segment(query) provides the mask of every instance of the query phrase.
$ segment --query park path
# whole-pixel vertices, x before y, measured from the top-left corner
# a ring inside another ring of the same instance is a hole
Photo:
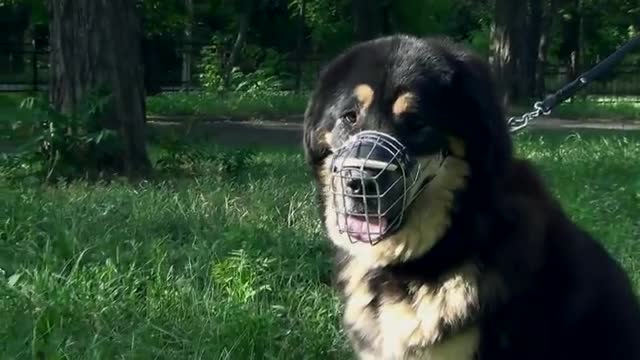
[[[302,126],[300,121],[266,121],[258,120],[254,121],[224,120],[201,120],[196,122],[188,135],[224,145],[241,146],[255,144],[273,146],[280,146],[301,145],[302,139]],[[578,130],[593,129],[597,130],[640,131],[640,121],[582,120],[568,120],[546,117],[534,121],[528,126],[532,129],[567,130]],[[179,132],[185,132],[184,119],[161,117],[148,117],[148,124],[155,130],[166,130],[173,129]]]

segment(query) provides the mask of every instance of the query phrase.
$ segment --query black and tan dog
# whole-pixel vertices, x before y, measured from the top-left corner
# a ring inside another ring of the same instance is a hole
[[[398,34],[355,45],[333,60],[323,71],[305,113],[304,140],[305,155],[317,182],[322,220],[337,253],[337,284],[344,297],[344,327],[359,359],[438,359],[442,360],[499,359],[640,359],[640,307],[626,274],[597,241],[570,221],[529,162],[514,158],[511,139],[487,64],[461,47],[443,39],[421,39]],[[377,220],[349,214],[349,210],[390,202],[382,198],[336,201],[336,194],[361,192],[371,184],[365,183],[366,169],[350,182],[334,182],[344,165],[333,158],[364,131],[391,136],[401,144],[408,165],[404,174],[393,173],[404,166],[398,161],[386,178],[378,178],[380,188],[402,176],[413,179],[418,186],[391,187],[387,194],[405,198],[406,209],[394,205]],[[380,230],[374,243],[368,236],[366,230]],[[392,227],[391,219],[402,213],[401,219]]]

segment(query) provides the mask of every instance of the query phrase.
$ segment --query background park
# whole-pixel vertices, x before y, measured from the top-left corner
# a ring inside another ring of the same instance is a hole
[[[637,0],[25,0],[0,0],[0,359],[114,359],[129,358],[284,359],[347,358],[350,352],[339,326],[340,305],[330,283],[329,248],[316,214],[314,189],[303,162],[300,125],[307,98],[322,65],[351,44],[385,34],[446,35],[475,49],[491,62],[509,115],[520,115],[640,33],[640,5]],[[624,266],[640,291],[640,50],[598,80],[514,136],[519,155],[535,161],[567,211],[581,225],[596,235]]]

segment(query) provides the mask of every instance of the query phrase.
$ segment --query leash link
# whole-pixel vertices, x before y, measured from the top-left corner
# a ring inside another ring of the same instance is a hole
[[[640,47],[640,36],[636,36],[595,66],[553,94],[546,97],[543,101],[539,101],[534,104],[534,111],[526,113],[519,117],[511,117],[507,122],[510,132],[515,132],[527,126],[530,121],[542,115],[550,115],[551,109],[572,96],[589,83],[609,71],[616,65],[621,62],[627,54]]]
[[[512,117],[508,120],[508,124],[510,128],[510,132],[515,132],[529,125],[529,122],[534,119],[543,115],[548,115],[552,112],[549,110],[544,110],[542,101],[539,101],[534,104],[534,111],[528,112],[524,114],[519,117]]]

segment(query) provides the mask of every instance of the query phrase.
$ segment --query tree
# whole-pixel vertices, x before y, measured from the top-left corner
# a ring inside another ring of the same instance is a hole
[[[299,10],[298,19],[296,53],[296,80],[295,89],[298,94],[302,91],[302,69],[303,55],[303,44],[305,33],[305,27],[306,0],[301,0],[299,6]]]
[[[582,61],[582,50],[583,18],[582,14],[583,6],[583,0],[563,0],[565,6],[563,10],[562,17],[563,21],[562,26],[562,33],[561,56],[567,64],[568,68],[568,77],[567,81],[574,79],[580,71]]]
[[[384,21],[383,17],[385,13],[383,5],[380,1],[360,0],[352,0],[353,28],[356,41],[364,41],[382,35]]]
[[[555,0],[529,0],[520,3],[508,0],[495,0],[494,19],[491,31],[491,62],[503,96],[503,102],[505,106],[526,101],[530,101],[544,91],[544,75],[549,49],[549,36],[551,24],[551,12],[555,7]]]
[[[184,38],[185,46],[183,51],[182,62],[182,78],[183,86],[190,87],[191,83],[192,73],[192,54],[193,48],[192,44],[193,40],[194,8],[193,0],[185,0],[185,5],[187,16],[185,23]]]
[[[225,90],[229,88],[231,80],[232,71],[242,48],[246,40],[247,33],[249,29],[251,17],[254,9],[256,0],[239,0],[236,6],[236,10],[238,13],[238,25],[236,38],[234,42],[233,47],[229,56],[225,63],[223,71],[224,81],[224,88]]]
[[[525,28],[523,25],[526,18],[526,7],[521,6],[521,3],[511,0],[495,0],[494,7],[494,19],[491,31],[491,55],[490,60],[502,97],[502,101],[505,106],[510,105],[513,101],[518,99],[517,73],[522,61],[522,48]]]
[[[539,39],[537,43],[537,58],[535,74],[535,88],[534,95],[537,97],[542,97],[546,91],[545,77],[545,73],[548,62],[549,52],[551,41],[551,30],[553,26],[555,15],[557,8],[557,0],[544,0],[542,3],[542,7],[540,16]]]
[[[120,142],[119,153],[113,160],[112,170],[120,171],[130,177],[144,176],[150,172],[151,164],[148,158],[145,141],[145,100],[141,51],[142,30],[135,2],[127,0],[49,0],[47,5],[50,15],[50,58],[51,72],[49,90],[50,101],[56,110],[70,116],[76,115],[79,110],[78,105],[94,92],[104,87],[111,94],[105,110],[98,120],[99,126],[116,131]]]

